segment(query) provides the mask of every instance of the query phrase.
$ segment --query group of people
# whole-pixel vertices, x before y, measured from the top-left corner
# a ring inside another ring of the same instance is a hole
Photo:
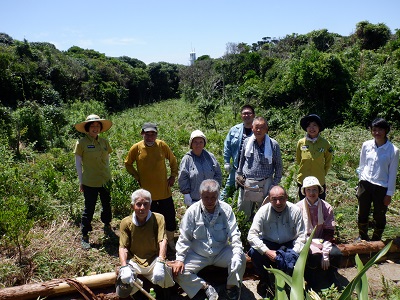
[[[192,131],[189,140],[189,150],[182,158],[178,169],[177,159],[167,144],[158,138],[158,126],[152,122],[143,124],[141,132],[143,139],[131,147],[125,160],[126,171],[137,180],[141,188],[132,194],[130,203],[134,214],[121,220],[119,254],[121,266],[117,282],[117,292],[120,297],[128,297],[140,289],[141,281],[136,275],[141,275],[160,287],[157,295],[166,295],[168,288],[177,282],[190,298],[201,297],[211,299],[219,299],[215,288],[196,274],[209,264],[229,269],[225,292],[227,299],[240,299],[240,285],[246,266],[246,260],[235,216],[231,206],[224,201],[238,191],[238,209],[244,212],[251,225],[247,239],[251,248],[248,253],[260,280],[257,290],[260,295],[265,296],[273,292],[273,281],[264,267],[276,267],[291,275],[295,263],[308,237],[315,228],[305,275],[306,282],[313,283],[313,270],[317,268],[328,271],[339,265],[341,253],[334,243],[335,220],[332,207],[325,201],[326,193],[325,178],[331,166],[333,152],[330,143],[320,135],[325,128],[319,116],[314,114],[303,117],[299,123],[307,134],[297,142],[296,161],[299,166],[297,180],[300,201],[295,204],[288,201],[288,193],[279,185],[283,171],[279,142],[268,136],[268,123],[264,117],[256,117],[253,106],[246,105],[241,108],[242,123],[232,126],[224,142],[224,170],[229,174],[221,193],[222,173],[218,162],[213,154],[205,149],[207,138],[200,130]],[[368,220],[372,206],[375,225],[372,240],[380,240],[386,224],[386,211],[394,193],[400,151],[386,138],[391,126],[382,118],[372,121],[370,128],[373,139],[363,144],[360,157],[359,182],[357,194],[359,239],[370,240],[368,234]],[[98,195],[102,204],[101,219],[104,224],[104,233],[109,234],[111,230],[110,181],[109,155],[112,151],[108,141],[98,136],[112,126],[112,122],[91,114],[85,121],[74,126],[86,136],[77,141],[74,151],[80,189],[84,193],[85,203],[81,225],[83,248],[90,249],[89,233]],[[174,234],[177,228],[175,211],[171,188],[177,179],[187,210],[180,222],[178,241],[175,245]],[[174,263],[166,263],[168,246],[176,255]]]

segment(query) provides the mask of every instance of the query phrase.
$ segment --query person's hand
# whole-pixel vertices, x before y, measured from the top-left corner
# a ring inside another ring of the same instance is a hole
[[[225,171],[228,173],[230,172],[231,168],[231,167],[230,163],[225,163],[224,166]]]
[[[242,175],[237,175],[236,177],[236,181],[239,186],[244,187],[245,181],[245,177]]]
[[[84,192],[84,188],[83,184],[80,184],[79,186],[79,190],[80,192]]]
[[[264,253],[271,261],[275,261],[276,255],[276,251],[274,250],[268,250]]]
[[[189,193],[188,194],[184,194],[184,201],[185,205],[190,206],[192,203],[192,199]]]
[[[383,204],[386,206],[390,206],[389,205],[391,202],[391,196],[387,195],[386,194],[383,200]]]
[[[182,274],[184,270],[184,263],[181,261],[178,260],[176,261],[172,264],[171,263],[173,275],[176,276],[179,274]]]
[[[165,273],[165,268],[164,264],[166,263],[157,260],[157,261],[155,264],[153,271],[152,282],[156,284],[160,283],[164,281]]]
[[[119,273],[120,271],[120,276],[122,283],[127,284],[133,285],[133,283],[136,279],[136,275],[130,267],[131,266],[127,265],[122,267],[121,266]]]
[[[172,187],[174,185],[175,181],[175,177],[174,176],[170,176],[167,181],[169,187]]]
[[[321,263],[321,267],[323,270],[327,270],[329,268],[330,264],[329,257],[329,253],[323,253]]]
[[[235,253],[232,258],[231,265],[231,273],[233,273],[237,272],[240,268],[242,264],[242,258],[240,254],[236,253]]]

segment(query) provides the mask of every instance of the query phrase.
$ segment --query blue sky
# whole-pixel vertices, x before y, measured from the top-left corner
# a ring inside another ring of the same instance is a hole
[[[96,50],[108,56],[116,57],[124,55],[141,60],[147,64],[162,61],[187,65],[189,61],[189,53],[194,50],[197,56],[209,55],[213,58],[218,58],[224,55],[227,43],[238,43],[243,42],[251,45],[265,37],[283,37],[291,33],[305,34],[317,29],[326,29],[330,32],[347,36],[353,33],[358,22],[366,20],[373,24],[385,23],[394,33],[395,29],[400,29],[400,0],[338,0],[330,1],[318,0],[288,1],[248,0],[244,1],[234,0],[203,0],[199,1],[169,0],[109,0],[6,0],[1,5],[0,32],[6,33],[16,40],[26,39],[30,42],[51,42],[60,50],[66,50],[73,46]]]

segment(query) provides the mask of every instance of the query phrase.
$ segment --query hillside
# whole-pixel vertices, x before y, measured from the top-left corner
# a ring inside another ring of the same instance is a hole
[[[16,203],[27,203],[28,215],[35,220],[26,236],[20,221],[14,231],[21,235],[27,243],[23,243],[19,240],[20,253],[14,239],[8,239],[3,234],[0,240],[0,287],[7,287],[29,283],[45,281],[55,278],[77,277],[98,273],[112,272],[118,264],[118,231],[120,219],[129,214],[129,195],[137,186],[124,170],[123,161],[130,146],[140,139],[140,128],[143,122],[150,121],[158,123],[160,128],[159,137],[169,144],[179,161],[187,150],[190,132],[195,129],[201,129],[208,138],[207,149],[216,155],[218,161],[222,164],[222,149],[223,141],[230,127],[240,121],[234,117],[230,107],[224,106],[215,111],[212,122],[206,123],[194,106],[182,100],[170,100],[158,103],[135,108],[110,115],[114,125],[104,136],[108,138],[114,151],[111,157],[111,162],[114,184],[112,192],[114,218],[111,225],[117,236],[104,239],[99,214],[99,205],[96,210],[93,233],[90,237],[93,250],[85,251],[80,248],[80,237],[79,222],[83,204],[83,197],[79,193],[72,152],[75,138],[69,140],[70,149],[53,149],[45,153],[37,153],[28,148],[22,149],[23,159],[15,160],[6,159],[5,149],[0,153],[3,157],[3,165],[0,171],[3,177],[3,190],[6,186],[11,197],[4,204],[12,211]],[[370,138],[369,132],[363,128],[343,125],[325,129],[323,135],[333,144],[334,152],[333,166],[328,175],[327,184],[327,201],[334,206],[337,223],[337,240],[344,243],[351,241],[357,235],[356,226],[356,214],[357,204],[354,190],[357,180],[355,169],[358,163],[359,151],[363,141]],[[284,165],[284,176],[281,183],[289,192],[290,200],[295,202],[296,188],[295,182],[296,168],[294,157],[296,142],[304,133],[299,125],[302,112],[293,112],[293,118],[287,121],[287,126],[273,127],[278,123],[271,122],[269,135],[280,143]],[[398,190],[394,197],[388,217],[388,224],[383,239],[394,239],[400,231],[400,196]],[[175,200],[178,223],[185,210],[182,197],[175,186],[173,196]],[[400,145],[400,135],[394,127],[389,136],[395,144]],[[268,115],[268,111],[257,109],[257,115]]]

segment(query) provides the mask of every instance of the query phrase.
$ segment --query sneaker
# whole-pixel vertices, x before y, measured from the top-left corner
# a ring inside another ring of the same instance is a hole
[[[205,292],[207,296],[208,300],[217,300],[219,296],[218,295],[218,294],[215,289],[215,288],[210,285],[208,285],[207,290],[206,288]]]
[[[240,291],[239,287],[235,286],[234,287],[227,289],[226,290],[226,299],[231,300],[236,300],[240,299]]]
[[[89,250],[91,247],[89,241],[89,237],[88,235],[84,235],[83,237],[82,235],[81,244],[82,248],[86,250]]]

